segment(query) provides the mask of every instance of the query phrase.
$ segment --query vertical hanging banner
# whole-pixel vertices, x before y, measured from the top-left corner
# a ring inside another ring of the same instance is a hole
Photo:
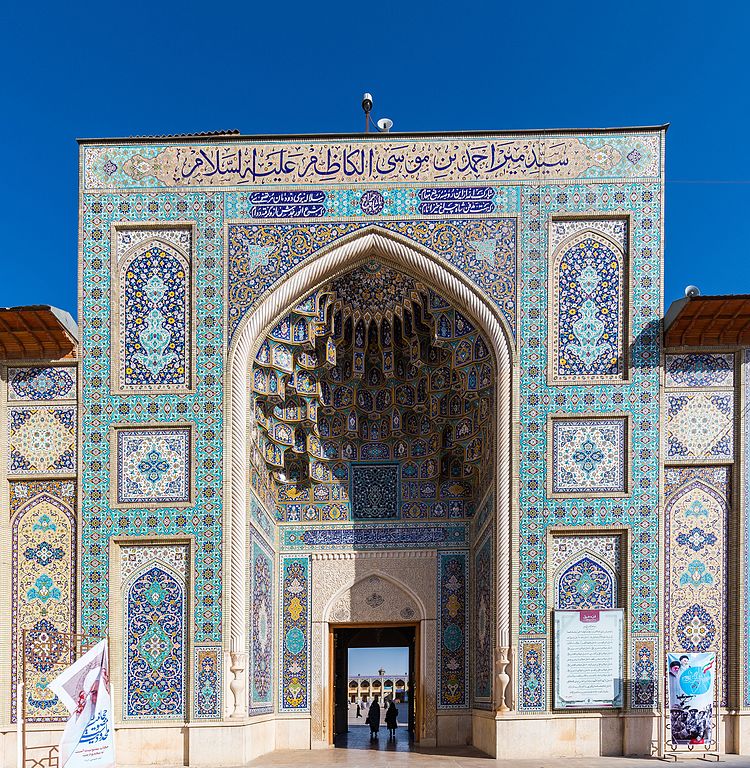
[[[60,742],[60,768],[79,768],[83,766],[90,768],[115,768],[114,731],[109,674],[108,644],[104,639],[93,647],[49,684],[50,688],[71,713]]]
[[[668,739],[673,749],[680,747],[686,747],[691,750],[697,745],[708,749],[714,746],[713,720],[715,701],[715,693],[716,655],[714,651],[701,653],[667,653],[668,702],[670,713],[670,735]]]
[[[554,610],[555,646],[555,689],[554,706],[558,709],[597,708],[618,708],[623,706],[623,682],[622,678],[623,660],[624,617],[623,609],[601,609],[597,610]]]

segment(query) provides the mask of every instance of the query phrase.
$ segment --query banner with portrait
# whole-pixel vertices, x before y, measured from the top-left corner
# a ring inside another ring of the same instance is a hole
[[[670,713],[670,735],[668,739],[674,748],[681,746],[691,749],[699,745],[708,749],[715,741],[714,723],[716,656],[715,652],[701,653],[667,653],[668,704]]]

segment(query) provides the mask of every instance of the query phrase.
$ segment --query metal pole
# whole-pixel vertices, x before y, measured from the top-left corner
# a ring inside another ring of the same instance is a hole
[[[23,682],[18,682],[16,689],[16,706],[17,728],[17,768],[24,768],[25,760],[25,726],[23,709],[24,691],[24,686]]]
[[[25,677],[26,673],[25,666],[26,636],[26,629],[21,629],[21,654],[19,674],[16,692],[17,745],[17,768],[24,768],[25,764],[25,713],[24,709],[25,693]]]

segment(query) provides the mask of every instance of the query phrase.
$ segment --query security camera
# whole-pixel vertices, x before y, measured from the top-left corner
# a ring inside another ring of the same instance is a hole
[[[363,94],[362,107],[365,113],[369,114],[372,110],[373,102],[372,95],[367,92]]]
[[[700,290],[697,286],[693,285],[688,285],[685,289],[685,298],[692,298],[700,296]]]

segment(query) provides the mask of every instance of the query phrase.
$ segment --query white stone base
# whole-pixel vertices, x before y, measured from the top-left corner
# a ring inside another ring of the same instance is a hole
[[[522,714],[514,712],[503,714],[479,710],[468,712],[438,713],[437,738],[424,746],[462,746],[470,743],[490,756],[500,759],[544,759],[562,757],[645,756],[657,754],[662,736],[660,716],[651,712],[556,713]],[[240,766],[274,750],[304,750],[330,748],[329,744],[311,740],[311,720],[307,715],[263,715],[249,720],[182,724],[127,723],[116,727],[117,768],[134,768],[138,766],[189,766],[193,768],[220,768],[224,766]],[[749,712],[720,713],[720,753],[750,755],[750,716]],[[54,728],[32,723],[27,729],[28,759],[45,757],[48,748],[59,743],[62,727]],[[16,731],[14,726],[0,726],[0,768],[16,768]]]
[[[471,744],[472,732],[472,716],[470,712],[452,712],[448,713],[439,711],[437,715],[437,735],[436,740],[437,746],[466,746]],[[419,743],[423,746],[428,746],[422,742]]]
[[[215,768],[241,765],[276,749],[310,749],[309,719],[285,719],[271,714],[239,722],[234,721],[179,724],[126,723],[115,727],[115,745],[118,768],[129,768],[137,766],[193,766],[197,768]],[[26,730],[27,760],[44,758],[50,747],[59,744],[63,726],[52,728],[30,724]],[[16,768],[16,731],[14,726],[5,726],[0,729],[0,768]]]
[[[528,714],[509,713],[495,716],[496,749],[493,755],[500,759],[567,757],[580,757],[654,755],[658,751],[659,718],[650,712],[644,714],[611,712],[599,713],[550,713]],[[486,726],[475,726],[475,730],[486,731]]]

